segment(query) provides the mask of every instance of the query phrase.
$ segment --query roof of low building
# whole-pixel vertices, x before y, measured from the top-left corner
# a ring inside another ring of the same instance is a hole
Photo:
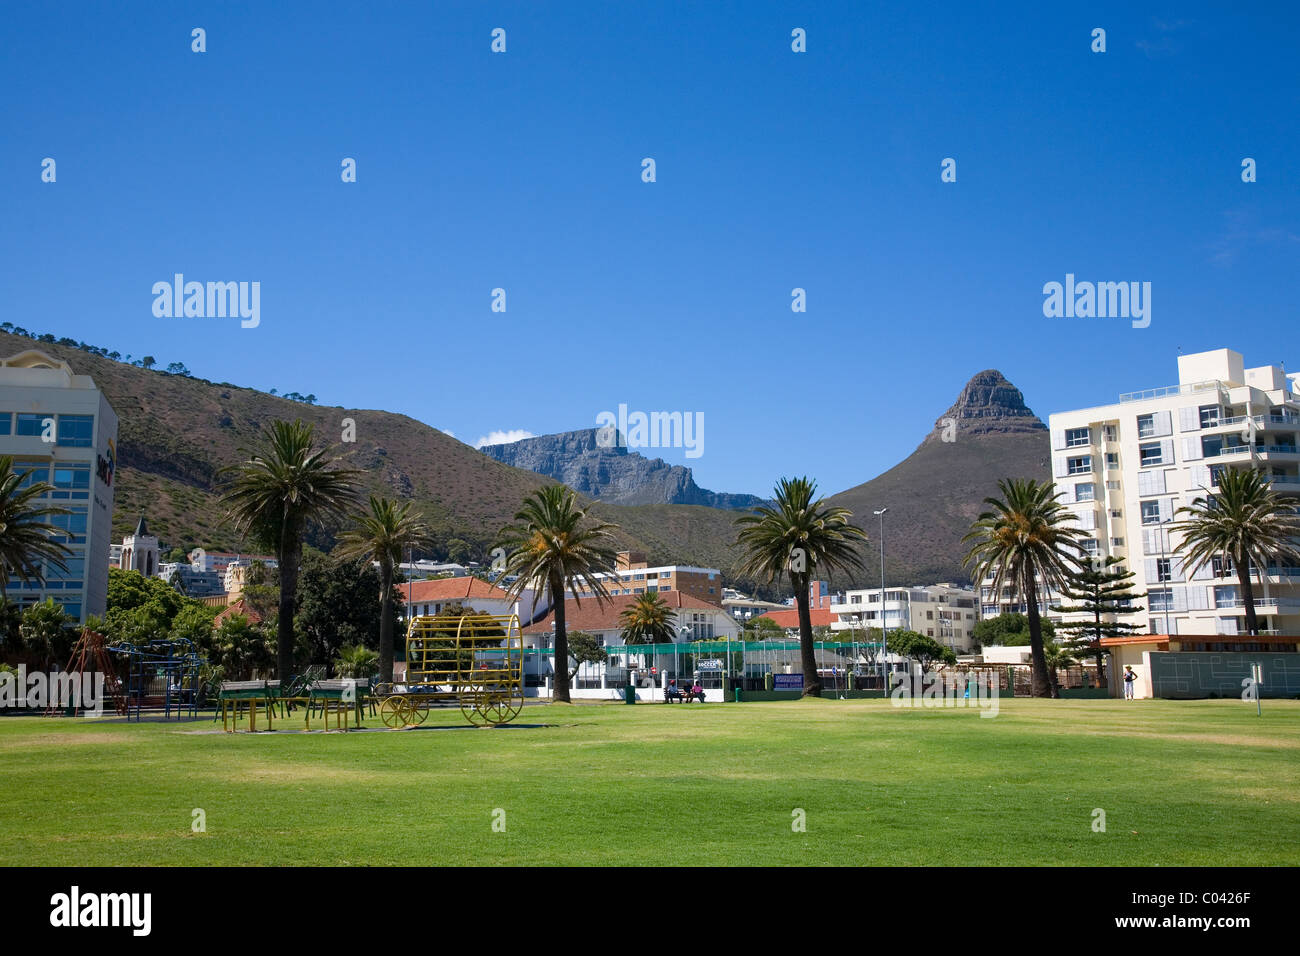
[[[616,595],[609,598],[602,604],[593,597],[583,598],[580,603],[571,597],[565,603],[566,630],[608,630],[620,628],[619,616],[623,609],[636,602],[643,595]],[[719,606],[680,591],[658,592],[658,596],[674,611],[710,611],[720,614],[727,614]],[[547,632],[554,629],[554,609],[539,621],[523,629],[523,633]]]
[[[513,603],[513,599],[502,589],[479,578],[467,576],[420,580],[398,585],[402,600],[411,603],[441,602],[454,600],[485,599]]]

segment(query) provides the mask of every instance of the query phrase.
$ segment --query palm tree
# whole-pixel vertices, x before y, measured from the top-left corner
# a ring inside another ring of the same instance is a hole
[[[993,509],[982,513],[962,541],[973,544],[962,565],[973,568],[973,576],[978,583],[991,574],[993,594],[998,595],[1008,583],[1027,604],[1033,674],[1032,696],[1052,697],[1052,686],[1045,657],[1039,603],[1039,586],[1048,592],[1064,590],[1068,577],[1081,567],[1077,539],[1086,533],[1065,523],[1075,516],[1059,502],[1054,483],[1023,479],[1003,479],[997,482],[1003,499],[989,497],[983,501]]]
[[[657,593],[647,592],[637,596],[635,600],[620,612],[619,622],[622,627],[622,638],[625,644],[673,643],[676,638],[676,614]]]
[[[73,553],[60,539],[67,531],[45,520],[50,517],[71,514],[67,508],[44,504],[36,500],[53,490],[53,486],[43,480],[22,486],[30,472],[15,473],[11,456],[0,456],[0,598],[7,600],[7,587],[10,577],[17,577],[24,583],[43,580],[42,563],[47,561],[61,570],[67,570],[64,560]]]
[[[526,588],[542,583],[554,610],[554,700],[569,703],[568,645],[565,624],[565,595],[570,590],[574,591],[575,605],[580,607],[579,590],[588,590],[594,593],[599,604],[603,605],[609,594],[602,580],[596,577],[598,566],[611,566],[615,555],[612,547],[614,524],[587,521],[587,511],[578,506],[576,494],[562,484],[543,486],[526,498],[514,521],[519,523],[502,530],[502,543],[509,551],[504,574],[518,576],[508,589],[510,596],[516,599]]]
[[[1190,505],[1178,509],[1177,515],[1187,515],[1186,519],[1172,524],[1169,530],[1183,532],[1183,539],[1177,550],[1194,570],[1220,556],[1230,559],[1236,571],[1245,613],[1247,632],[1257,635],[1258,627],[1250,570],[1252,559],[1262,576],[1273,558],[1300,559],[1293,541],[1300,532],[1300,523],[1293,505],[1271,490],[1266,475],[1254,469],[1225,469],[1218,474],[1218,492],[1207,491]]]
[[[391,683],[393,670],[394,636],[393,579],[404,549],[428,544],[429,530],[410,511],[410,502],[399,505],[389,499],[370,495],[369,500],[369,513],[360,517],[356,528],[340,536],[340,545],[335,552],[336,556],[346,559],[361,558],[378,562],[381,582],[381,611],[379,657],[380,682]]]
[[[342,516],[355,499],[356,471],[332,467],[326,449],[315,451],[314,429],[300,420],[290,422],[275,420],[263,434],[263,446],[250,452],[246,461],[222,471],[231,476],[229,487],[221,499],[228,517],[240,531],[275,549],[279,565],[280,588],[277,633],[279,678],[286,681],[293,672],[293,622],[304,532],[310,527]]]
[[[736,545],[744,549],[738,575],[754,577],[764,575],[770,584],[781,573],[787,574],[793,589],[798,612],[805,696],[820,696],[822,687],[816,664],[810,610],[809,583],[813,572],[825,569],[828,576],[836,569],[846,571],[863,568],[855,544],[868,538],[862,529],[850,523],[852,512],[843,508],[825,506],[823,498],[816,498],[816,483],[805,477],[781,480],[776,487],[774,506],[762,506],[736,520],[739,530]]]

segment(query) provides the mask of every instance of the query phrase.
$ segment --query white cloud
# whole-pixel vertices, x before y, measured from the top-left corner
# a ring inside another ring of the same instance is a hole
[[[437,429],[451,437],[455,438],[455,435],[453,431],[449,429]]]
[[[480,437],[475,444],[475,448],[481,448],[488,445],[506,444],[516,442],[523,439],[536,437],[535,434],[523,429],[491,431],[488,435]]]

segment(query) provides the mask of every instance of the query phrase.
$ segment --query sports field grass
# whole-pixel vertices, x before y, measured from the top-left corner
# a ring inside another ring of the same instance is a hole
[[[0,862],[7,865],[398,864],[652,864],[670,859],[706,864],[906,864],[1297,865],[1300,856],[1300,701],[1264,701],[1262,718],[1240,701],[1003,701],[997,718],[979,718],[977,710],[893,709],[887,701],[812,701],[692,706],[542,705],[525,707],[519,727],[470,729],[456,712],[433,712],[428,722],[450,728],[343,734],[212,734],[209,722],[143,725],[53,718],[0,718]],[[191,832],[192,809],[205,810],[207,832]],[[1092,830],[1094,807],[1106,811],[1106,833]],[[791,830],[796,807],[806,814],[806,833]],[[496,809],[505,810],[505,832],[492,830]]]

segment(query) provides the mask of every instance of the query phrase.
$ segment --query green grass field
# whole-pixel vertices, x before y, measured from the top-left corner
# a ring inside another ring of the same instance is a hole
[[[981,719],[975,710],[900,710],[883,701],[812,701],[693,706],[529,705],[510,729],[470,729],[456,712],[433,712],[428,722],[449,728],[346,734],[212,734],[210,723],[143,724],[51,718],[0,718],[0,863],[8,865],[391,864],[650,864],[673,858],[701,864],[1220,865],[1297,865],[1300,857],[1300,701],[1265,701],[1262,718],[1240,701],[1003,701],[999,717]],[[191,832],[192,809],[205,810],[207,832]],[[1106,833],[1092,831],[1093,808],[1105,809]],[[806,813],[806,833],[791,830],[796,807]],[[493,832],[493,810],[505,810],[505,832]]]

